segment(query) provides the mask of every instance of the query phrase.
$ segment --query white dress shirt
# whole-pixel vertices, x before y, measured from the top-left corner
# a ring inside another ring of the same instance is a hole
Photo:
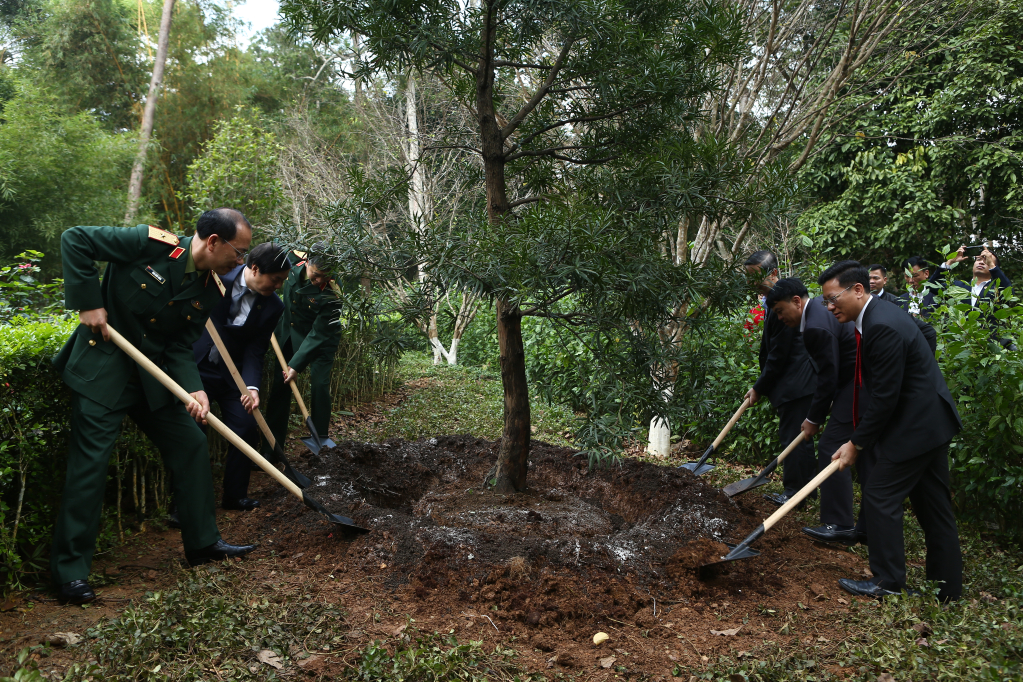
[[[253,303],[259,294],[250,287],[249,281],[251,272],[249,267],[245,267],[240,275],[235,281],[231,293],[232,301],[227,320],[228,326],[240,326],[244,325],[252,308]],[[221,359],[218,348],[214,345],[209,354],[210,361],[218,365]],[[247,386],[248,389],[258,391],[258,387],[252,386]]]

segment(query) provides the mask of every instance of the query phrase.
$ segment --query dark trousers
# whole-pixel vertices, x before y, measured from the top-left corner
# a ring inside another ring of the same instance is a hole
[[[867,535],[866,510],[866,504],[862,497],[862,494],[865,490],[877,460],[878,447],[873,447],[859,452],[856,463],[856,472],[861,491],[861,504],[859,514],[857,518],[855,531],[859,534]]]
[[[782,480],[786,494],[791,495],[797,492],[813,479],[816,473],[817,462],[812,441],[803,441],[786,458],[782,464],[783,468]],[[780,419],[779,436],[782,448],[786,448],[800,432],[802,423],[808,414],[813,395],[808,395],[801,398],[784,403],[776,407]]]
[[[216,401],[220,408],[224,423],[247,443],[258,449],[259,445],[259,433],[256,421],[245,409],[240,400],[240,394],[236,386],[223,380],[220,376],[200,371],[205,391],[211,402]],[[249,458],[234,446],[229,444],[225,464],[223,483],[223,499],[234,501],[247,497],[251,467]]]
[[[77,392],[71,394],[71,438],[68,454],[66,480],[55,527],[51,555],[51,573],[55,583],[60,584],[88,578],[95,548],[108,472],[109,458],[120,432],[124,416],[129,416],[157,447],[171,476],[173,496],[178,502],[183,544],[186,551],[197,550],[215,543],[221,538],[216,523],[212,481],[206,436],[179,401],[156,409],[150,409],[140,383],[136,381],[127,384],[117,404],[108,408]]]
[[[948,458],[949,443],[940,446],[906,461],[894,462],[881,450],[863,492],[867,516],[866,523],[869,539],[869,559],[870,567],[879,586],[896,591],[905,587],[906,575],[903,524],[903,501],[908,496],[925,535],[927,580],[940,582],[939,598],[943,600],[957,600],[962,594],[962,560],[956,523],[951,503]]]
[[[854,526],[852,472],[850,468],[833,474],[821,484],[820,520],[822,524],[832,524],[849,527]],[[851,421],[838,421],[832,414],[819,440],[817,448],[818,456],[818,472],[830,465],[832,456],[839,447],[849,441],[854,429]]]
[[[321,438],[327,439],[330,420],[332,403],[330,393],[330,384],[336,347],[309,362],[309,376],[311,399],[308,405],[313,424]],[[291,387],[282,381],[282,369],[274,356],[273,383],[265,416],[267,422],[277,442],[283,444],[286,440],[293,396]],[[294,354],[290,338],[281,349],[287,362]],[[269,461],[275,461],[277,456],[271,456]]]

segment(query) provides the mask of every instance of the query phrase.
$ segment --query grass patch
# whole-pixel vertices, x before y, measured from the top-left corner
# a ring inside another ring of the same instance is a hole
[[[278,679],[278,665],[285,669],[294,659],[308,651],[326,652],[341,646],[349,629],[340,610],[306,595],[264,594],[251,589],[242,571],[213,566],[185,573],[172,590],[148,593],[140,603],[127,607],[117,618],[105,619],[87,631],[80,655],[89,661],[71,666],[64,679],[77,682],[86,680],[183,681],[218,679]]]
[[[392,437],[413,440],[439,435],[466,433],[491,440],[499,438],[503,430],[503,392],[499,374],[485,368],[461,366],[433,365],[431,354],[416,352],[403,355],[399,367],[399,377],[404,382],[416,382],[416,389],[399,405],[384,413],[385,421],[359,424],[354,435],[354,439],[376,442]],[[531,398],[532,439],[572,447],[571,435],[578,426],[575,415],[567,407],[550,404],[535,396]]]

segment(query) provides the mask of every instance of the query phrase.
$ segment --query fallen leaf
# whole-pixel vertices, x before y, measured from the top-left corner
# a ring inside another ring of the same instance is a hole
[[[264,649],[257,653],[257,660],[278,670],[282,669],[284,665],[278,655],[271,650]]]
[[[152,580],[156,578],[158,573],[154,570],[149,570],[146,575],[148,579]]]
[[[73,632],[57,632],[47,635],[44,639],[44,643],[54,647],[61,648],[68,646],[73,646],[80,642],[83,637]]]
[[[936,644],[940,645],[944,644],[950,640],[947,639],[941,639],[936,642]]]
[[[392,633],[394,636],[398,636],[402,634],[406,629],[407,628],[407,624],[403,624],[394,630]]]
[[[723,630],[710,630],[712,635],[723,636],[733,636],[737,634],[740,630],[742,626],[733,629]]]
[[[840,598],[837,600],[839,604],[848,605],[849,603],[848,601],[843,598]]]
[[[20,604],[20,600],[16,600],[9,595],[0,606],[0,612],[4,612],[14,610]]]
[[[925,647],[929,647],[928,641],[925,637],[920,637],[915,642],[917,646]]]
[[[306,667],[314,665],[320,661],[322,657],[314,654],[298,662],[298,666],[301,668],[306,668]]]
[[[913,630],[923,637],[929,636],[933,631],[931,627],[928,623],[923,622],[919,622],[911,626]]]
[[[616,660],[616,656],[608,656],[600,659],[599,663],[602,668],[609,669],[614,664]]]

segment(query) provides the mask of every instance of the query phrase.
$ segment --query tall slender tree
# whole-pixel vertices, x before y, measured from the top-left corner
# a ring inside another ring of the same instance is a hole
[[[510,492],[525,488],[530,436],[530,411],[521,323],[524,314],[539,314],[579,320],[588,313],[559,313],[556,306],[574,295],[602,287],[606,276],[628,289],[623,263],[636,264],[625,251],[635,245],[632,231],[644,221],[628,222],[622,205],[600,208],[599,202],[616,203],[614,175],[687,136],[687,124],[698,116],[699,103],[716,85],[715,67],[736,57],[743,37],[735,16],[721,5],[701,0],[616,0],[600,3],[583,0],[482,0],[478,2],[386,2],[382,0],[284,0],[280,10],[297,28],[310,29],[321,41],[348,32],[361,35],[365,69],[402,73],[410,69],[434,71],[472,113],[477,125],[471,138],[450,142],[470,149],[482,159],[486,197],[486,223],[456,266],[440,255],[431,270],[463,275],[463,283],[495,297],[506,422],[494,478],[497,491]],[[589,206],[579,206],[571,187],[590,183]],[[572,231],[571,243],[551,243],[560,228]],[[485,253],[490,263],[475,257]]]

